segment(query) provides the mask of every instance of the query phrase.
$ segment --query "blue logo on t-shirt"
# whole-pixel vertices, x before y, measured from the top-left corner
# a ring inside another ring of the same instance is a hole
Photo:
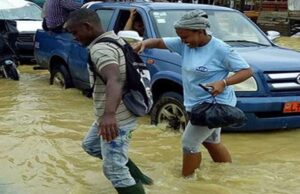
[[[196,68],[196,71],[205,72],[209,71],[208,70],[207,68],[203,66],[200,66]]]

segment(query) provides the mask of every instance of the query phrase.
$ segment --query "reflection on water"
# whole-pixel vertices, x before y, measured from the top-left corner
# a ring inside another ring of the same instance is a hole
[[[101,171],[101,162],[83,152],[81,148],[81,141],[93,119],[92,108],[92,101],[82,96],[77,89],[62,90],[53,86],[48,85],[48,71],[33,71],[31,66],[20,66],[21,78],[19,82],[8,80],[0,79],[1,92],[0,101],[0,194],[7,194],[97,194],[107,194],[116,193]],[[204,150],[202,168],[189,180],[180,177],[181,166],[180,134],[162,130],[163,126],[150,126],[148,117],[140,118],[138,129],[134,134],[130,152],[131,157],[155,180],[155,185],[146,187],[147,194],[200,194],[204,193],[215,194],[295,194],[300,193],[300,161],[299,148],[300,130],[281,131],[266,133],[229,133],[223,134],[223,140],[231,152],[233,159],[233,164],[214,164]],[[300,51],[300,41],[291,41]],[[287,41],[283,39],[279,41]]]
[[[290,48],[295,50],[300,51],[300,36],[296,36],[298,37],[281,37],[275,40],[274,42],[279,45],[285,47]]]

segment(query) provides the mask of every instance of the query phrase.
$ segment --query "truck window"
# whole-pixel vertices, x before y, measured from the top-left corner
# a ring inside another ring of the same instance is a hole
[[[130,13],[129,10],[120,10],[117,17],[115,24],[113,30],[114,28],[115,33],[117,33],[122,30],[124,29],[127,19],[128,18]]]
[[[126,9],[128,10],[120,10],[114,28],[114,30],[117,34],[120,30],[124,30],[126,24],[129,18],[130,14],[130,10]],[[131,30],[137,31],[141,37],[147,38],[146,37],[146,30],[144,26],[145,22],[144,23],[143,19],[139,13],[137,11],[136,16],[136,21],[133,21],[133,25]]]
[[[96,11],[97,14],[101,20],[102,25],[103,29],[103,30],[107,31],[108,29],[109,24],[111,20],[114,10],[102,9],[100,9]]]

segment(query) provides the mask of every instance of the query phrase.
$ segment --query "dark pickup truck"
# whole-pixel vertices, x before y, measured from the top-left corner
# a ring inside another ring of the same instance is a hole
[[[212,35],[226,42],[236,49],[251,66],[254,72],[253,77],[242,83],[234,86],[238,100],[238,106],[245,112],[248,118],[247,124],[240,128],[226,128],[225,131],[254,131],[282,129],[300,128],[300,53],[295,51],[277,46],[250,20],[238,11],[224,7],[196,4],[164,3],[105,3],[95,2],[86,4],[82,8],[95,10],[101,19],[105,30],[113,30],[117,33],[123,29],[129,16],[129,10],[135,8],[142,18],[145,26],[145,34],[143,38],[172,37],[176,36],[173,26],[174,21],[178,20],[187,10],[201,9],[207,12],[210,23]],[[150,69],[152,78],[152,89],[155,104],[151,112],[151,119],[153,124],[166,123],[168,127],[179,130],[183,129],[187,122],[187,116],[182,103],[181,60],[180,56],[167,50],[157,49],[149,49],[144,51],[141,56]],[[89,88],[89,84],[87,68],[87,51],[67,33],[57,34],[38,30],[35,39],[35,55],[37,62],[41,67],[46,68],[50,71],[50,82],[58,83],[66,88],[75,87],[84,90]]]

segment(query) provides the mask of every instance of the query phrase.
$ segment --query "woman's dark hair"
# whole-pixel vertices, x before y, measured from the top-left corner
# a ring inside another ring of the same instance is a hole
[[[133,22],[138,22],[143,23],[143,21],[141,15],[137,13],[135,17]]]

